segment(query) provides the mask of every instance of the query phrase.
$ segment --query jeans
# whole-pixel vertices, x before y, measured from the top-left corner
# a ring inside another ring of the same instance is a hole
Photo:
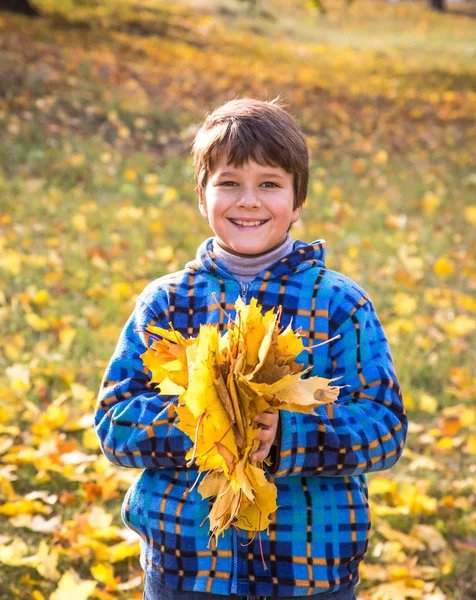
[[[172,590],[165,587],[151,577],[146,575],[144,583],[144,591],[143,600],[224,600],[224,596],[205,592],[181,591]],[[339,590],[334,592],[326,592],[315,594],[315,600],[356,600],[354,589]],[[266,600],[268,597],[254,596],[241,596],[234,594],[230,594],[226,596],[232,600]],[[280,600],[309,600],[310,596],[298,596],[288,598],[280,597]]]

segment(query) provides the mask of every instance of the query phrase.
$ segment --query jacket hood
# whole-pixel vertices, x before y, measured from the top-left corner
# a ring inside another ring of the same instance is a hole
[[[266,279],[273,279],[294,273],[301,272],[316,266],[325,268],[326,244],[324,240],[320,239],[309,244],[300,240],[293,241],[293,249],[289,254],[282,258],[259,274],[256,278],[263,278],[266,273]],[[208,238],[199,247],[197,251],[196,259],[187,265],[188,266],[202,269],[209,272],[214,273],[224,278],[234,278],[216,258],[213,252],[213,238]]]

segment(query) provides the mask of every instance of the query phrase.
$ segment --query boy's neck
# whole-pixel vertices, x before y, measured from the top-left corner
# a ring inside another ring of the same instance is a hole
[[[242,283],[247,283],[251,281],[261,272],[291,252],[293,248],[293,241],[288,233],[283,243],[279,246],[270,251],[260,255],[240,256],[235,255],[222,248],[214,237],[213,241],[213,252],[217,260],[237,279]]]

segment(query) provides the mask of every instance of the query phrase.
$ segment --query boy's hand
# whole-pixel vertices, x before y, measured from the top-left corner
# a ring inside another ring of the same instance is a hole
[[[268,410],[261,413],[253,419],[262,426],[256,437],[261,442],[258,450],[253,453],[251,458],[253,462],[262,461],[267,457],[275,440],[279,421],[279,411]]]

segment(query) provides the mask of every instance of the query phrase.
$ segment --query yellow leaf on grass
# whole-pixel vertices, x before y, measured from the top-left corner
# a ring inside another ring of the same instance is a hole
[[[454,266],[452,262],[445,256],[441,257],[434,263],[433,268],[434,272],[437,276],[441,278],[445,278],[451,275],[454,271]]]
[[[104,584],[113,590],[117,589],[118,582],[114,576],[114,569],[112,565],[104,563],[99,563],[94,565],[89,569],[93,577],[99,582]]]
[[[431,552],[435,553],[443,551],[447,548],[447,543],[442,534],[433,526],[429,525],[415,524],[411,530],[410,535],[427,545]]]
[[[413,515],[419,515],[423,512],[427,514],[435,514],[438,507],[438,503],[436,498],[429,496],[425,493],[425,487],[410,482],[410,481],[406,481],[399,484],[397,504],[399,505],[407,507],[409,513]]]
[[[470,435],[467,440],[466,444],[463,449],[466,453],[473,455],[476,455],[476,435]]]
[[[162,206],[168,206],[172,204],[178,200],[178,193],[177,189],[170,187],[168,187],[163,194],[161,202]]]
[[[371,581],[386,581],[388,578],[388,571],[384,566],[375,564],[367,563],[363,562],[359,568],[361,575],[364,580]]]
[[[11,472],[14,467],[9,465],[0,469],[0,496],[1,496],[7,499],[12,499],[16,496],[15,491],[11,483]]]
[[[44,331],[49,328],[49,323],[47,319],[43,318],[32,312],[26,313],[25,319],[27,323],[30,327],[36,331]]]
[[[41,533],[52,533],[58,530],[61,523],[61,518],[57,516],[47,520],[40,515],[22,514],[10,519],[10,522],[13,526],[31,529],[33,531]]]
[[[31,385],[30,380],[30,370],[28,366],[17,363],[11,366],[6,368],[5,372],[12,390],[15,392],[26,392],[30,389]]]
[[[25,259],[22,254],[10,249],[3,249],[0,253],[0,269],[2,268],[9,271],[13,275],[19,275],[22,269],[22,265]]]
[[[431,413],[435,413],[438,408],[438,403],[436,399],[432,396],[425,393],[421,393],[419,400],[419,408],[425,412]]]
[[[61,164],[66,166],[79,167],[85,164],[86,160],[86,156],[84,154],[80,153],[74,153],[72,154],[66,158],[64,160]]]
[[[24,558],[28,552],[28,548],[26,544],[23,540],[19,538],[15,538],[11,543],[6,545],[0,544],[0,563],[11,566],[20,566],[24,564]]]
[[[47,514],[51,512],[51,509],[47,507],[41,502],[37,500],[21,500],[17,501],[13,501],[4,503],[5,504],[0,505],[0,514],[3,514],[7,516],[13,516],[25,514],[36,513],[40,513]]]
[[[88,523],[92,530],[94,530],[99,533],[110,528],[113,518],[111,514],[106,511],[103,507],[97,506],[93,506],[93,507],[87,516],[88,520]]]
[[[476,320],[466,315],[459,315],[452,320],[442,323],[441,326],[448,334],[452,338],[458,338],[463,336],[468,335],[476,328]]]
[[[52,593],[49,600],[87,600],[92,595],[96,588],[96,582],[91,580],[81,580],[73,570],[68,570],[63,576],[59,582],[57,590]]]
[[[73,226],[75,230],[81,233],[83,233],[88,230],[87,220],[84,214],[77,214],[72,217],[71,221]]]
[[[130,283],[126,282],[115,282],[111,284],[110,290],[110,294],[112,298],[118,300],[122,300],[130,298],[133,294],[132,288]]]
[[[57,569],[60,551],[59,547],[50,546],[44,539],[39,545],[38,549],[36,554],[25,559],[28,565],[33,566],[41,576],[52,581],[56,581],[60,578],[60,574]]]
[[[436,447],[441,450],[452,450],[453,448],[454,442],[453,438],[444,436],[446,437],[443,437],[437,442]]]
[[[464,214],[466,221],[472,225],[472,226],[476,228],[476,205],[471,205],[464,208]]]
[[[407,506],[400,505],[395,507],[384,504],[377,504],[374,500],[372,503],[372,513],[377,516],[381,516],[383,517],[391,515],[408,515],[410,511]]]
[[[140,554],[140,546],[139,542],[132,543],[125,542],[121,542],[121,543],[110,546],[107,549],[107,555],[109,560],[113,563],[121,561],[127,558],[136,557]]]
[[[373,161],[377,164],[386,164],[388,161],[388,155],[386,151],[384,150],[379,150],[373,157]]]
[[[417,306],[417,302],[416,298],[404,292],[396,294],[394,298],[394,312],[398,315],[405,316],[412,315],[416,310]]]
[[[383,522],[377,527],[377,531],[382,535],[389,541],[398,541],[403,548],[410,550],[416,550],[421,551],[425,549],[425,545],[419,539],[406,534],[392,528],[387,523]]]
[[[59,337],[61,345],[67,351],[70,347],[77,334],[77,330],[71,327],[65,327],[59,331]]]
[[[369,480],[369,492],[371,496],[382,494],[394,493],[397,489],[397,483],[386,478],[382,476],[376,476]]]
[[[407,220],[407,216],[404,214],[399,214],[393,215],[389,214],[385,220],[385,224],[389,227],[396,230],[402,229],[406,226]]]
[[[40,306],[43,306],[49,303],[51,299],[49,294],[47,290],[44,289],[36,291],[32,298],[32,299],[34,303]]]
[[[410,598],[414,598],[419,599],[423,598],[423,590],[419,588],[410,587],[405,581],[399,580],[395,582],[382,584],[372,589],[369,596],[370,600],[407,600]]]
[[[441,204],[441,198],[430,192],[427,192],[423,198],[422,203],[423,211],[425,215],[431,215],[435,214],[436,210]]]
[[[136,181],[137,177],[137,172],[135,169],[131,168],[125,170],[123,174],[124,179],[131,182]]]

